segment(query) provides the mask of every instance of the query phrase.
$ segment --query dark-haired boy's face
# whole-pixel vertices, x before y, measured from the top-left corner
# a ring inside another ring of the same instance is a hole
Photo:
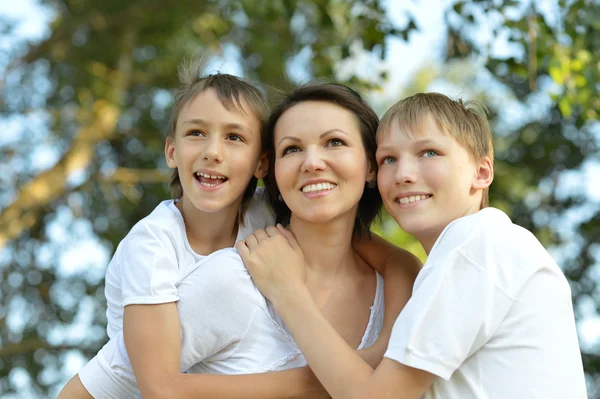
[[[446,226],[455,219],[478,211],[481,197],[480,191],[479,168],[473,161],[466,149],[451,136],[442,132],[430,115],[417,134],[401,131],[398,122],[392,123],[386,132],[379,135],[378,140],[377,160],[379,168],[377,181],[386,209],[401,227],[421,241],[426,251],[430,250],[432,245]]]
[[[214,212],[237,209],[241,203],[242,196],[252,176],[263,177],[265,170],[258,168],[261,148],[260,122],[251,112],[245,113],[226,109],[212,88],[200,93],[181,110],[177,120],[177,126],[174,139],[168,139],[165,151],[168,165],[173,168],[177,167],[183,190],[182,204],[192,204],[200,212]],[[243,99],[241,104],[246,111],[250,109]]]

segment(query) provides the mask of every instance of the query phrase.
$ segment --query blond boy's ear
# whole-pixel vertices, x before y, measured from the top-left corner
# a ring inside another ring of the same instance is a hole
[[[167,164],[170,168],[175,168],[178,166],[177,165],[174,154],[175,152],[175,146],[174,139],[171,137],[167,137],[165,144],[165,156]]]
[[[269,163],[268,158],[266,153],[263,153],[258,163],[254,173],[254,177],[258,179],[263,179],[266,175],[268,171]]]
[[[473,183],[472,188],[475,190],[482,190],[488,188],[491,184],[493,180],[494,176],[493,162],[487,157],[488,156],[484,157],[476,163],[476,174]]]

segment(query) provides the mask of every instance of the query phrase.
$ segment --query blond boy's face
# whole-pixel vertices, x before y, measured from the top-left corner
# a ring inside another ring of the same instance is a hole
[[[493,174],[489,162],[490,171],[483,171],[483,175],[489,172],[492,176],[482,176],[481,162],[474,162],[465,148],[452,137],[441,130],[430,115],[426,120],[419,132],[407,132],[401,130],[398,122],[394,121],[386,131],[379,134],[378,141],[377,160],[379,167],[377,181],[386,209],[402,229],[415,236],[423,245],[426,251],[430,250],[444,228],[455,219],[478,211],[481,198],[481,189],[490,185]]]

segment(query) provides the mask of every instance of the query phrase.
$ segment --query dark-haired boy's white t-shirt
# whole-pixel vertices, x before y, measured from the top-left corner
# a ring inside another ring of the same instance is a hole
[[[531,232],[513,223],[501,210],[486,207],[477,213],[456,220],[449,224],[437,240],[415,282],[412,296],[395,323],[385,356],[400,363],[430,372],[438,377],[425,394],[424,399],[514,398],[573,399],[587,398],[585,382],[574,317],[570,287],[562,271]]]
[[[179,299],[178,288],[179,283],[203,262],[207,260],[207,256],[196,253],[188,242],[185,224],[181,213],[173,200],[166,200],[159,204],[152,213],[139,221],[119,244],[107,268],[105,279],[105,294],[107,302],[107,334],[110,339],[123,328],[123,311],[125,306],[133,304],[160,304],[174,302]],[[275,224],[274,216],[265,199],[264,189],[259,186],[249,201],[243,224],[239,226],[236,241],[243,240],[256,230]]]

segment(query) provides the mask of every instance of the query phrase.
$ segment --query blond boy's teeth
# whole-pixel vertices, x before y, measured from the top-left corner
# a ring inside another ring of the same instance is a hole
[[[402,197],[397,200],[400,204],[405,204],[412,203],[427,199],[431,197],[431,195],[415,195],[417,196],[412,196]]]
[[[302,187],[301,191],[304,193],[312,193],[317,192],[326,191],[334,189],[337,185],[336,184],[328,183],[319,183],[317,184],[310,184],[303,187]]]

